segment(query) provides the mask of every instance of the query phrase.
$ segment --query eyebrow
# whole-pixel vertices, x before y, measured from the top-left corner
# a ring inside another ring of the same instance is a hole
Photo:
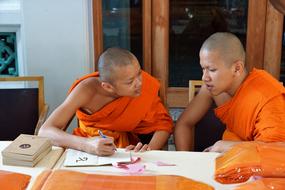
[[[132,81],[136,78],[135,77],[141,74],[142,70],[143,69],[139,69],[139,71],[136,76],[129,78],[128,77],[127,81]]]

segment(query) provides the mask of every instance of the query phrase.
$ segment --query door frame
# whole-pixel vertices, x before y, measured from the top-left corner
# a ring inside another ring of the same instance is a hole
[[[151,74],[159,80],[161,84],[160,95],[163,103],[169,107],[186,107],[188,103],[188,87],[168,87],[169,65],[169,0],[158,1],[150,0],[142,0],[143,28],[143,69],[147,72]],[[248,0],[248,7],[247,33],[246,52],[246,65],[248,70],[254,68],[265,69],[275,77],[278,79],[280,74],[280,69],[282,42],[283,22],[283,15],[276,10],[274,8],[268,0]],[[103,50],[103,39],[102,16],[102,0],[93,0],[93,18],[94,50],[94,67],[96,71],[98,67],[97,62],[99,57]]]

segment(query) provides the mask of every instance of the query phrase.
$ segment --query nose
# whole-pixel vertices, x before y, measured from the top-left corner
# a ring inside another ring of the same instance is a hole
[[[208,72],[209,71],[205,70],[204,69],[202,77],[202,81],[206,82],[210,81],[210,77]]]

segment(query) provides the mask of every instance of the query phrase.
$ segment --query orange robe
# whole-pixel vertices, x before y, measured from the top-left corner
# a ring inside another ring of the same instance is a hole
[[[262,179],[251,182],[239,186],[234,190],[284,190],[285,188],[285,178],[262,178]]]
[[[122,176],[108,175],[88,174],[69,170],[57,170],[53,171],[49,171],[49,175],[47,178],[47,172],[37,178],[33,187],[32,190],[102,190],[106,189],[111,190],[170,190],[191,190],[189,189],[198,190],[211,190],[215,189],[206,184],[189,179],[184,177],[171,175],[145,176]]]
[[[28,186],[31,176],[19,173],[12,172],[8,171],[0,170],[0,189],[7,190],[24,190]]]
[[[215,109],[216,114],[226,126],[227,128],[223,136],[223,140],[232,140],[251,141],[255,140],[267,142],[285,141],[285,89],[278,81],[265,71],[254,69],[248,76],[239,88],[232,99],[227,102],[223,105]]]
[[[74,129],[73,133],[78,136],[89,137],[98,136],[98,128],[106,135],[114,138],[114,141],[117,147],[125,147],[130,144],[136,144],[138,141],[135,134],[148,134],[159,130],[166,131],[170,133],[172,132],[173,123],[171,118],[162,103],[158,95],[159,88],[160,86],[157,80],[145,72],[142,72],[142,89],[140,97],[121,97],[106,105],[101,109],[91,115],[85,113],[79,109],[76,113],[76,115],[79,121],[79,128]],[[80,82],[85,79],[91,77],[99,77],[98,71],[93,73],[83,77],[75,82],[71,88],[71,90]]]
[[[216,158],[215,180],[219,182],[224,184],[245,182],[252,176],[272,177],[283,178],[285,179],[285,143],[281,142],[272,143],[268,143],[253,141],[249,142],[244,142],[236,145],[228,151],[223,155]]]

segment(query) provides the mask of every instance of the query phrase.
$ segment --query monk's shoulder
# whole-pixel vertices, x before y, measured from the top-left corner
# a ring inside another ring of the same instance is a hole
[[[81,94],[82,97],[83,95],[89,97],[87,96],[92,96],[97,92],[100,87],[100,83],[96,77],[89,77],[91,78],[87,78],[83,80],[74,87],[73,91],[78,92],[76,93]]]

